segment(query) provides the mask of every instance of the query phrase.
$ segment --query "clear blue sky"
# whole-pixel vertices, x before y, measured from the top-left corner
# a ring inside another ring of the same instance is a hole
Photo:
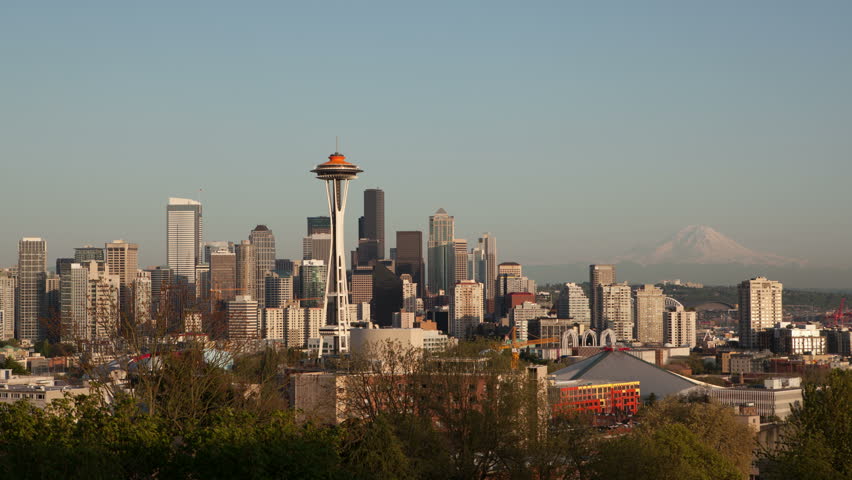
[[[325,214],[324,191],[308,171],[333,151],[335,134],[342,137],[342,150],[366,171],[351,187],[347,227],[352,241],[365,187],[385,189],[389,245],[396,229],[427,229],[427,217],[441,206],[456,217],[457,236],[473,241],[484,230],[496,234],[502,259],[531,263],[559,263],[615,256],[639,244],[656,241],[689,224],[707,224],[750,247],[823,263],[833,260],[852,266],[850,211],[852,200],[852,1],[739,1],[661,2],[199,2],[2,2],[0,15],[0,266],[15,264],[17,240],[23,236],[47,237],[50,258],[71,255],[75,246],[121,238],[140,243],[143,265],[165,262],[165,203],[169,196],[194,196],[204,188],[205,240],[241,240],[258,223],[266,223],[278,237],[279,257],[299,256],[306,215]]]

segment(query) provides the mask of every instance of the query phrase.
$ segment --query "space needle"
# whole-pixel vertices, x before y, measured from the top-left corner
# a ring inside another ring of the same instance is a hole
[[[349,330],[350,326],[346,268],[344,253],[344,217],[349,181],[356,178],[358,173],[364,171],[347,161],[345,156],[336,151],[328,157],[328,161],[318,165],[311,172],[316,174],[318,179],[325,181],[331,228],[331,247],[327,272],[325,296],[323,307],[324,326],[320,328],[320,340],[319,351],[320,355],[327,351],[331,353],[344,353],[349,351]]]

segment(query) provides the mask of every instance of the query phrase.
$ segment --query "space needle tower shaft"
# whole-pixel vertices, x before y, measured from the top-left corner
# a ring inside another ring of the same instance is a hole
[[[327,268],[325,296],[323,304],[323,317],[326,323],[320,330],[320,352],[346,353],[349,349],[349,331],[350,325],[344,242],[344,218],[349,182],[363,171],[355,165],[346,161],[346,157],[338,152],[334,152],[327,162],[317,165],[313,171],[320,180],[325,181],[331,228],[331,242],[329,260]]]

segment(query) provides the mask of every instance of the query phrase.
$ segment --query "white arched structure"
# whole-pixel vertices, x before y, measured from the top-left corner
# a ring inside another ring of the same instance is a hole
[[[560,346],[562,350],[566,350],[569,348],[581,346],[576,330],[570,329],[564,332],[561,339],[561,344]]]
[[[617,339],[615,333],[612,329],[606,329],[601,333],[600,338],[600,346],[610,345],[611,346],[616,344]]]
[[[597,346],[597,338],[595,330],[586,330],[582,337],[582,346]]]
[[[683,309],[684,307],[681,302],[671,297],[665,297],[664,300],[664,304],[666,309],[677,310],[678,308]]]

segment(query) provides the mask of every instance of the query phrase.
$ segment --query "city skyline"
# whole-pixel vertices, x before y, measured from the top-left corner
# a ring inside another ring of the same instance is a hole
[[[47,238],[51,259],[85,243],[97,245],[118,238],[139,244],[143,265],[165,263],[161,203],[169,196],[195,198],[202,187],[207,240],[240,240],[254,225],[265,224],[278,235],[282,257],[296,258],[305,216],[324,215],[319,194],[307,186],[300,166],[330,149],[335,134],[342,137],[341,149],[370,169],[361,186],[386,191],[386,231],[425,230],[428,215],[442,207],[459,219],[457,237],[472,241],[485,231],[499,237],[502,256],[527,264],[606,261],[641,244],[652,244],[689,224],[709,225],[748,246],[825,265],[847,260],[852,228],[836,219],[845,218],[844,181],[852,172],[850,139],[843,131],[852,107],[844,89],[851,81],[848,3],[824,3],[821,8],[777,2],[722,3],[685,9],[658,1],[641,6],[543,6],[532,15],[496,3],[486,10],[463,6],[416,12],[420,28],[409,30],[408,9],[342,6],[335,12],[349,44],[313,35],[327,20],[317,7],[244,11],[237,17],[227,7],[169,9],[170,23],[158,8],[130,12],[92,6],[48,11],[27,5],[3,7],[0,34],[4,79],[1,154],[5,160],[0,199],[6,207],[0,240],[0,264],[14,264],[16,240],[29,235]],[[325,80],[329,67],[347,73],[347,82]],[[601,182],[608,184],[607,201],[590,203]],[[299,52],[277,46],[307,43],[314,47]],[[352,195],[350,209],[363,212],[360,195]],[[354,218],[347,219],[347,245],[356,229]],[[420,166],[416,182],[408,179],[413,165]],[[236,162],[253,164],[252,170],[233,168]]]
[[[852,395],[852,227],[845,188],[852,177],[852,94],[852,2],[775,0],[544,2],[223,2],[45,2],[0,2],[0,426],[0,457],[11,476],[86,478],[518,478],[606,480],[847,478],[851,473]]]
[[[779,276],[799,288],[846,289],[852,287],[844,276],[850,269],[841,263],[828,266],[810,263],[805,259],[790,259],[791,265],[714,262],[682,262],[645,265],[630,256],[631,251],[624,255],[603,255],[562,261],[522,263],[534,268],[531,277],[542,283],[584,282],[585,274],[579,273],[579,268],[585,268],[599,258],[622,265],[626,261],[631,273],[627,279],[634,284],[659,282],[665,279],[679,277],[722,285],[739,283],[741,276],[770,275]],[[47,257],[48,271],[55,272],[55,265],[57,260],[78,255],[79,251],[96,250],[103,254],[106,245],[114,241],[129,242],[139,245],[138,266],[146,268],[167,265],[167,240],[162,238],[162,243],[143,244],[125,238],[88,242],[58,251],[56,244],[68,245],[67,237],[74,231],[53,241],[43,237],[48,242]],[[303,257],[305,237],[301,236],[292,243],[278,242],[277,258],[297,260]],[[251,236],[251,231],[236,233],[230,238],[209,238],[206,233],[209,225],[205,225],[201,245],[232,242],[238,244]],[[346,250],[355,250],[358,244],[357,239],[358,221],[349,218],[347,227],[355,230],[346,231]],[[304,233],[304,216],[299,226],[281,236],[289,240]],[[720,234],[711,228],[703,226],[687,226],[672,237],[680,236],[683,232],[697,229],[710,229],[715,235]],[[460,236],[460,240],[475,239],[482,235],[496,237],[491,231]],[[0,263],[0,268],[14,266],[17,262],[17,249],[13,248],[14,258],[5,264]],[[514,261],[519,258],[501,253],[500,261]],[[158,246],[164,251],[162,259],[152,258]],[[424,260],[428,242],[423,238]],[[396,248],[396,242],[387,244],[387,248]],[[767,253],[770,258],[786,258]],[[428,233],[428,226],[417,231]],[[167,229],[164,225],[162,234],[166,237]],[[183,201],[198,202],[190,199],[177,199]],[[388,230],[394,237],[397,230]],[[278,238],[278,233],[270,228],[274,235]],[[558,273],[553,269],[562,269],[563,273]],[[347,268],[352,269],[347,257]],[[20,238],[15,241],[16,247]]]

